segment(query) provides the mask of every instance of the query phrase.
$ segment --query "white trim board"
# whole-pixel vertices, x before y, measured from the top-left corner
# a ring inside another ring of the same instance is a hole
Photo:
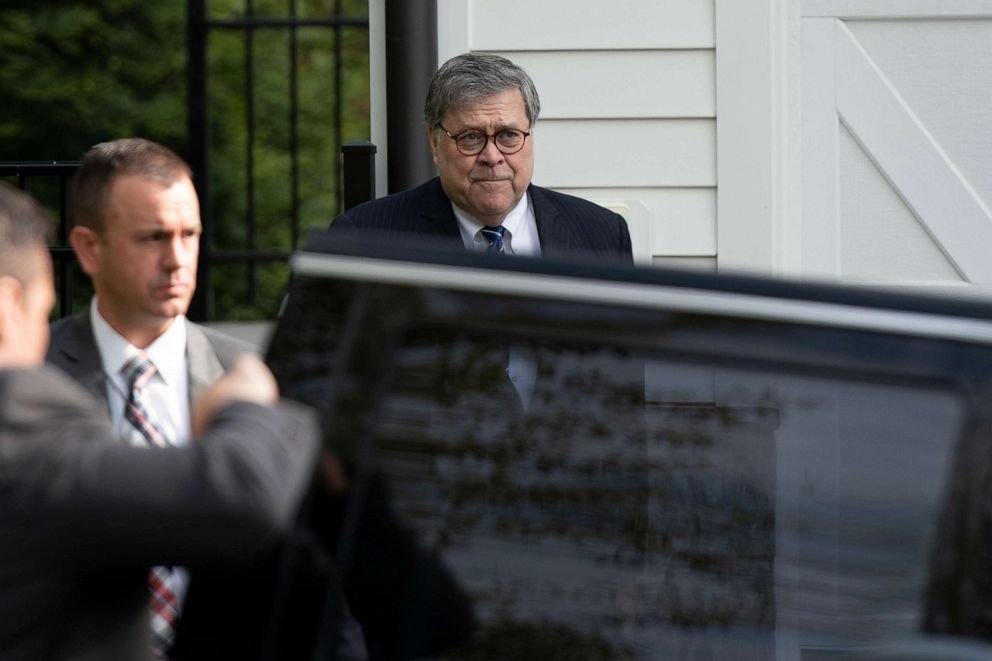
[[[370,141],[378,148],[374,159],[375,189],[377,198],[385,195],[388,189],[388,149],[387,110],[388,104],[386,74],[385,31],[385,0],[369,0],[369,60],[370,94]]]
[[[801,9],[802,17],[824,17],[853,19],[912,18],[973,18],[992,17],[992,3],[988,0],[802,0]]]
[[[716,39],[717,141],[717,249],[719,270],[755,270],[768,274],[781,275],[798,272],[801,258],[800,236],[794,220],[800,216],[800,146],[798,62],[799,52],[799,8],[793,0],[715,0]]]
[[[801,265],[803,278],[837,279],[841,271],[839,246],[840,226],[839,193],[839,118],[836,111],[835,88],[834,32],[837,21],[830,18],[802,19],[802,140],[802,187],[803,208],[800,228],[802,247]]]

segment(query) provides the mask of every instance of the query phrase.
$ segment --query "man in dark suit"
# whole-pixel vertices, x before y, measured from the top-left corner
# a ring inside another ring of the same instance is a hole
[[[429,144],[439,176],[415,188],[359,205],[333,219],[331,230],[370,230],[413,235],[474,249],[521,255],[596,255],[631,262],[631,240],[625,220],[617,214],[585,200],[532,185],[536,123],[540,109],[538,93],[528,74],[509,60],[493,54],[469,53],[451,58],[437,70],[430,84],[425,104],[425,119]]]
[[[107,417],[91,397],[58,370],[42,365],[48,332],[48,317],[54,298],[51,264],[45,246],[46,218],[29,196],[0,183],[0,537],[0,657],[6,660],[71,659],[153,659],[152,632],[148,624],[148,573],[152,564],[181,564],[196,568],[251,563],[268,554],[291,524],[315,463],[318,439],[313,415],[300,407],[278,402],[274,378],[257,358],[245,356],[198,399],[193,432],[198,440],[180,448],[138,448],[120,442]]]
[[[507,59],[493,54],[469,53],[451,58],[436,71],[428,88],[424,114],[429,145],[439,176],[417,187],[356,206],[332,220],[330,235],[349,233],[386,235],[403,241],[412,248],[441,246],[519,256],[595,257],[632,263],[631,238],[623,217],[583,199],[539,187],[531,182],[540,103],[535,85],[526,72]],[[348,569],[348,592],[354,612],[365,630],[371,658],[417,658],[465,641],[474,620],[469,599],[436,561],[421,562],[432,553],[420,550],[391,511],[385,485],[373,479],[367,488],[365,517],[355,537],[358,551]],[[493,384],[484,404],[502,418],[521,419],[541,389],[538,379],[542,348],[496,343],[481,349],[472,365],[492,367],[471,372]],[[427,369],[439,392],[455,386],[446,364]],[[463,338],[439,340],[438,356],[449,356]],[[423,578],[429,570],[437,579],[431,587]],[[423,640],[410,641],[409,631],[417,631]],[[456,414],[471,418],[473,412],[462,409]]]

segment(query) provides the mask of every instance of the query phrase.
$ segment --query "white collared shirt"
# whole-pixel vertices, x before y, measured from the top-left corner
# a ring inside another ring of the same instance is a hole
[[[529,195],[525,194],[504,219],[502,224],[505,229],[503,241],[506,254],[525,256],[540,256],[541,249],[536,224],[536,218],[531,205]],[[490,242],[480,233],[485,224],[452,203],[452,207],[465,246],[468,250],[485,251]]]
[[[180,315],[159,338],[143,351],[155,366],[158,371],[145,387],[145,402],[165,436],[174,445],[180,446],[188,443],[191,437],[189,391],[189,378],[186,357],[187,332],[185,316]],[[118,436],[123,436],[126,423],[124,416],[128,387],[121,370],[126,361],[139,351],[109,325],[102,317],[97,308],[97,298],[93,297],[90,307],[90,319],[105,374],[107,378],[107,394],[113,427]]]
[[[536,224],[536,218],[528,195],[526,193],[504,219],[502,225],[506,229],[503,238],[505,254],[523,256],[540,256],[541,250]],[[525,411],[528,409],[537,380],[537,364],[518,348],[510,347],[506,371]],[[485,251],[489,245],[489,240],[480,232],[484,224],[452,203],[452,206],[466,249],[473,251]]]

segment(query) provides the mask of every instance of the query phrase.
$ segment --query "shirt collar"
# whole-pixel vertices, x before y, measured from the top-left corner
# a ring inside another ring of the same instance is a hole
[[[187,337],[186,316],[179,315],[166,331],[143,351],[155,366],[158,373],[166,384],[174,384],[179,382],[183,375]],[[119,334],[103,319],[97,308],[97,297],[94,296],[90,306],[90,320],[97,346],[99,350],[104,371],[109,375],[119,376],[126,361],[140,351]]]
[[[484,250],[488,245],[488,240],[480,234],[480,229],[486,225],[453,203],[452,203],[453,212],[458,222],[463,241],[468,250]],[[502,225],[505,229],[504,242],[510,248],[509,252],[513,252],[512,239],[515,233],[519,234],[527,212],[529,203],[529,194],[525,194],[504,218]]]

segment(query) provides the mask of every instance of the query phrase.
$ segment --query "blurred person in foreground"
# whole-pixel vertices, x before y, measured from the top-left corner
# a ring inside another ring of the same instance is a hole
[[[196,400],[191,442],[179,448],[137,447],[121,443],[107,416],[94,399],[57,369],[42,366],[48,334],[48,316],[54,300],[52,270],[44,239],[48,222],[39,206],[27,195],[0,183],[0,537],[0,659],[155,659],[149,623],[148,569],[155,564],[179,564],[196,568],[249,564],[270,552],[291,524],[315,463],[317,440],[312,413],[296,405],[279,401],[274,379],[258,358],[244,356]]]
[[[540,101],[534,82],[524,70],[504,57],[485,53],[468,53],[452,57],[435,72],[427,92],[424,111],[428,144],[439,176],[417,187],[356,206],[332,220],[331,231],[352,230],[385,232],[462,246],[470,250],[523,256],[562,255],[590,255],[632,262],[631,238],[624,218],[587,200],[539,187],[531,183]]]

